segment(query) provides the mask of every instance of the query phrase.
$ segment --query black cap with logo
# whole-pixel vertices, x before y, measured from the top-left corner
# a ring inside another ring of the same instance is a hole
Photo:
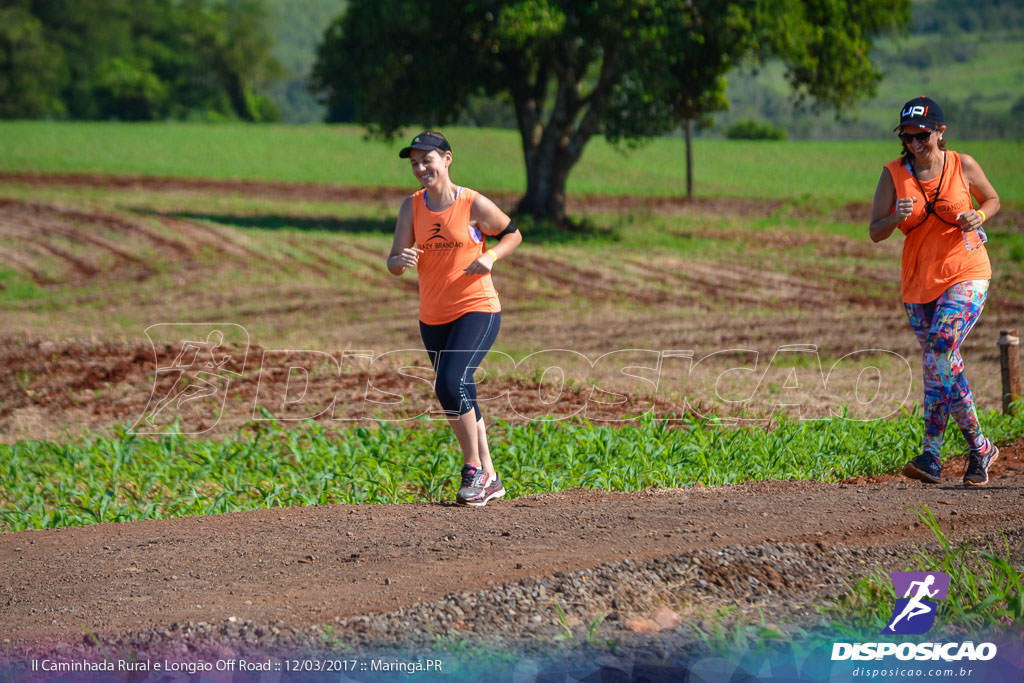
[[[931,99],[922,95],[907,102],[901,109],[899,125],[892,130],[897,130],[903,126],[912,125],[925,129],[931,129],[938,125],[945,124],[942,111],[938,104]]]
[[[402,149],[399,154],[400,158],[408,158],[413,149],[427,151],[437,149],[444,151],[451,151],[450,143],[441,135],[434,133],[425,132],[414,137],[410,145]]]

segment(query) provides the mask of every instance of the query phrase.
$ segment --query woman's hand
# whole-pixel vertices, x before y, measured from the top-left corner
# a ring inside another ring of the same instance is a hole
[[[496,260],[492,253],[489,251],[475,260],[465,269],[465,275],[484,275],[490,273]]]
[[[913,212],[913,205],[917,201],[916,197],[905,197],[903,198],[899,198],[896,203],[895,215],[899,216],[901,222],[910,216]]]
[[[983,221],[982,216],[975,210],[974,209],[960,213],[957,217],[960,227],[963,232],[970,232],[981,228]]]
[[[423,253],[423,250],[415,247],[406,247],[400,251],[392,254],[389,258],[389,265],[393,265],[405,268],[415,267],[417,265],[419,256]]]

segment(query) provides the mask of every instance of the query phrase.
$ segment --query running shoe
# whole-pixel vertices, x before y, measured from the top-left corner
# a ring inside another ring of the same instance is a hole
[[[989,482],[988,470],[992,464],[998,457],[999,451],[995,444],[990,441],[986,440],[987,446],[979,452],[970,452],[968,456],[968,465],[963,480],[964,486],[984,486]]]
[[[908,478],[915,479],[928,483],[937,484],[941,482],[941,463],[928,454],[922,454],[906,464],[901,473]]]
[[[500,477],[496,473],[492,478],[488,476],[482,468],[476,468],[466,463],[462,469],[461,475],[462,479],[462,485],[456,497],[457,503],[466,505],[483,506],[489,501],[504,496],[505,490],[500,481]]]
[[[461,470],[461,485],[456,497],[457,503],[463,503],[468,499],[479,493],[482,489],[482,483],[477,483],[477,478],[485,476],[482,468],[478,468],[466,463]]]

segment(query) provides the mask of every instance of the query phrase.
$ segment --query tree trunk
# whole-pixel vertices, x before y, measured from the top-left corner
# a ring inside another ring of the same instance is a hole
[[[526,193],[517,204],[516,212],[529,215],[539,221],[549,221],[563,228],[572,227],[566,213],[566,189],[568,174],[573,162],[565,153],[548,153],[536,148],[525,152],[527,179]]]
[[[233,110],[238,117],[244,121],[251,122],[255,121],[255,117],[250,105],[249,99],[247,96],[247,88],[240,74],[225,65],[222,71],[222,82],[224,86]]]
[[[517,114],[522,138],[527,178],[526,193],[517,205],[516,213],[529,214],[536,219],[550,221],[564,229],[573,229],[574,225],[566,213],[566,189],[569,172],[581,157],[585,145],[598,130],[599,122],[607,100],[606,88],[591,97],[582,116],[583,102],[575,96],[576,81],[560,81],[549,121],[542,124],[539,114],[540,106],[536,101],[525,102],[525,106],[517,103]]]
[[[588,141],[600,131],[601,123],[617,73],[616,49],[604,45],[599,77],[589,94],[580,97],[581,83],[594,58],[594,50],[581,48],[569,43],[549,72],[541,67],[532,86],[513,91],[513,99],[523,146],[527,178],[527,191],[517,205],[516,213],[529,215],[539,220],[550,221],[564,230],[576,227],[566,214],[566,189],[569,172],[579,160]],[[550,78],[556,83],[554,99],[546,122],[542,116]],[[529,69],[519,66],[524,73],[529,73]]]

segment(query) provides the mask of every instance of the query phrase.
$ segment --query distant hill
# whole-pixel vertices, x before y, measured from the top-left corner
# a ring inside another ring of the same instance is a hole
[[[934,98],[943,108],[952,139],[1024,139],[1024,128],[1019,124],[1024,111],[1024,3],[1020,0],[912,0],[913,19],[910,34],[879,41],[871,58],[884,74],[876,96],[837,118],[835,111],[816,114],[794,111],[781,63],[768,64],[756,74],[749,68],[735,70],[729,77],[730,111],[717,114],[711,134],[717,134],[739,120],[765,121],[786,130],[791,139],[879,139],[890,136],[901,104],[922,93]]]
[[[272,54],[286,67],[288,75],[286,79],[268,89],[266,94],[272,98],[279,107],[286,122],[297,123],[317,122],[323,120],[324,109],[307,89],[308,74],[315,57],[315,51],[330,23],[343,13],[347,4],[346,0],[264,0],[270,14],[271,30],[275,43]]]

